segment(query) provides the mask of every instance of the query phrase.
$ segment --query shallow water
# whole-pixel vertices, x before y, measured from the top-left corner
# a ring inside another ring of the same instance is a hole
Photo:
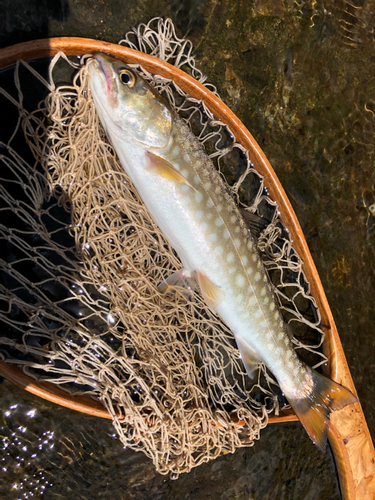
[[[375,202],[374,179],[375,153],[373,143],[375,100],[373,32],[375,3],[363,0],[350,3],[330,0],[323,2],[269,0],[241,1],[114,1],[94,4],[76,0],[62,3],[53,8],[46,4],[25,2],[25,9],[4,1],[0,2],[0,46],[50,36],[85,36],[116,42],[132,27],[155,16],[171,17],[181,36],[188,36],[195,45],[198,65],[216,86],[222,98],[246,125],[265,152],[289,196],[303,229],[326,291],[370,430],[375,433],[373,412],[375,367],[373,331],[374,319],[374,240],[369,206]],[[2,381],[0,388],[2,407],[2,437],[4,445],[0,449],[4,479],[0,487],[1,498],[27,498],[32,491],[35,498],[66,498],[73,493],[78,498],[144,499],[151,498],[190,498],[261,499],[340,498],[331,453],[323,455],[312,445],[299,424],[271,426],[262,432],[261,441],[251,449],[237,451],[198,468],[175,481],[155,473],[152,463],[144,456],[122,448],[110,423],[53,406]],[[22,481],[23,490],[12,489]]]
[[[239,450],[233,455],[229,454],[196,468],[174,480],[156,473],[151,461],[144,454],[124,449],[118,439],[110,421],[80,414],[41,400],[4,381],[0,386],[0,395],[2,403],[2,419],[0,427],[2,442],[0,446],[2,476],[5,480],[0,484],[0,496],[5,499],[32,498],[65,499],[72,495],[78,499],[100,498],[107,499],[167,499],[272,499],[277,498],[314,499],[321,498],[338,499],[339,495],[334,466],[330,450],[325,454],[318,452],[309,441],[301,427],[293,424],[281,424],[270,426],[263,431],[261,440],[252,448]]]

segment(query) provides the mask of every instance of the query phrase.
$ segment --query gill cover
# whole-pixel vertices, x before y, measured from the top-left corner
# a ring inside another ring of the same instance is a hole
[[[108,134],[113,133],[121,139],[128,141],[135,141],[146,148],[163,148],[167,146],[171,136],[173,119],[171,110],[163,98],[153,90],[148,83],[131,68],[121,61],[103,53],[95,53],[89,67],[92,94],[102,122]]]

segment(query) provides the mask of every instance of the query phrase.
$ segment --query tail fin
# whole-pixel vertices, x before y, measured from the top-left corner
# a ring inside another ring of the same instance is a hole
[[[327,436],[329,425],[329,415],[331,411],[339,410],[350,404],[358,402],[357,397],[353,395],[350,391],[339,384],[314,371],[312,372],[314,385],[313,389],[307,397],[299,399],[288,399],[297,416],[313,442],[321,451],[325,451]]]

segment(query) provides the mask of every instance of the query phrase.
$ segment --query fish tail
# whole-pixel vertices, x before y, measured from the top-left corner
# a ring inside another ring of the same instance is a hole
[[[351,393],[348,389],[316,372],[312,371],[313,381],[313,389],[307,397],[298,399],[288,398],[289,401],[296,414],[313,442],[321,451],[325,451],[327,436],[329,425],[329,415],[331,411],[339,410],[350,404],[358,402],[357,397]]]

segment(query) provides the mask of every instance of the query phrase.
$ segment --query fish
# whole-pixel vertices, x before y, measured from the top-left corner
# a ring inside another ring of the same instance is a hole
[[[167,278],[159,287],[161,294],[183,288],[189,296],[197,285],[207,305],[231,330],[236,340],[247,374],[253,379],[255,369],[263,362],[276,378],[280,387],[314,444],[323,451],[326,446],[330,412],[339,410],[359,400],[348,389],[318,373],[300,360],[294,350],[255,242],[224,181],[194,134],[165,100],[133,69],[120,60],[103,53],[95,53],[89,63],[90,85],[93,100],[102,125],[121,163],[153,218],[177,253],[182,263],[182,268]]]

